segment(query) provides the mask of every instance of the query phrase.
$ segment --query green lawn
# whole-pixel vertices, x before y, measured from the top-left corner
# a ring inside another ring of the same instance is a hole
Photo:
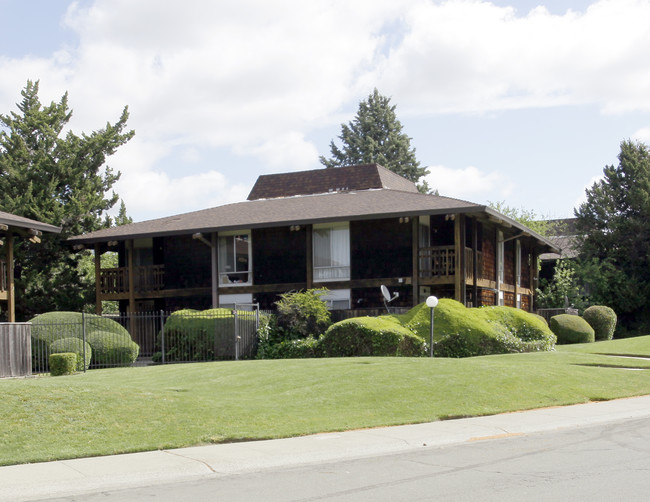
[[[244,440],[286,437],[319,432],[421,422],[615,398],[650,394],[650,370],[650,360],[610,357],[601,354],[620,354],[650,357],[650,336],[592,344],[560,347],[554,352],[490,356],[463,359],[377,358],[241,361],[98,370],[71,376],[0,380],[0,465]]]

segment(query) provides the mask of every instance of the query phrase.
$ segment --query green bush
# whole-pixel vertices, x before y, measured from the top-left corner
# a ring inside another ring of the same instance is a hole
[[[319,341],[311,336],[304,339],[286,340],[279,343],[265,346],[259,345],[257,359],[297,359],[321,357],[321,353]]]
[[[235,331],[234,316],[231,309],[220,308],[201,311],[187,309],[176,311],[169,316],[164,325],[165,361],[203,361],[225,359],[231,358],[234,354],[234,335]],[[242,329],[253,329],[256,322],[256,312],[238,311],[238,318]],[[248,346],[240,346],[240,354],[251,354],[253,347]],[[158,345],[162,350],[162,330],[158,337]]]
[[[56,340],[50,344],[49,350],[50,354],[67,353],[75,353],[77,356],[77,360],[76,371],[82,371],[88,369],[91,360],[92,352],[91,346],[87,343],[85,343],[79,338],[70,337]],[[85,344],[85,361],[84,358],[84,346]]]
[[[593,328],[582,318],[576,315],[565,314],[561,314],[552,317],[549,324],[550,328],[557,337],[557,344],[591,343],[595,341],[595,333]]]
[[[610,307],[604,306],[591,306],[584,311],[583,317],[595,331],[595,340],[609,340],[613,339],[617,321],[616,313]]]
[[[319,341],[319,348],[326,357],[372,356],[423,356],[426,352],[426,343],[412,332],[390,316],[382,316],[377,318],[365,317],[347,319],[334,324],[328,329]]]
[[[73,353],[57,353],[55,354],[50,354],[49,361],[50,372],[52,376],[70,375],[75,373],[75,369],[77,365],[77,354]]]
[[[306,291],[283,293],[280,300],[276,302],[277,314],[277,325],[281,330],[281,338],[278,342],[290,339],[300,339],[310,337],[319,337],[331,324],[331,314],[321,296],[326,293],[327,289],[311,289]]]
[[[493,307],[467,308],[459,302],[449,299],[441,299],[434,312],[434,355],[445,357],[467,357],[493,354],[552,350],[557,339],[541,317],[510,307]],[[392,316],[427,342],[430,338],[430,309],[424,304],[420,304],[405,314]]]
[[[100,366],[129,366],[137,359],[139,352],[139,346],[133,341],[128,333],[119,333],[103,331],[94,331],[87,335],[87,340],[93,351],[93,364]]]
[[[46,370],[50,346],[54,341],[65,338],[74,338],[83,339],[83,329],[82,314],[75,312],[50,312],[36,316],[31,320],[32,326],[32,349],[33,369],[38,370]],[[115,334],[117,338],[125,341],[125,351],[131,351],[133,342],[127,330],[117,322],[111,319],[91,314],[84,314],[86,329],[86,340],[91,346],[94,352],[96,348],[89,340],[91,334],[101,331]],[[99,362],[93,358],[92,363]]]

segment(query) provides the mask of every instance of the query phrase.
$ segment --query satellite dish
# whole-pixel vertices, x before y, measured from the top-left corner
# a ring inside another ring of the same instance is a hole
[[[388,289],[385,285],[381,285],[380,288],[382,294],[384,298],[384,302],[387,312],[390,313],[388,306],[388,303],[392,302],[394,300],[399,297],[399,293],[397,291],[392,298]]]

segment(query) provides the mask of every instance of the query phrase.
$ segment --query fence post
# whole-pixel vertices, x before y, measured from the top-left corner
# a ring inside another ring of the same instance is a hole
[[[235,360],[239,360],[239,331],[238,314],[237,305],[235,305],[234,313],[235,335]]]
[[[164,311],[160,309],[161,336],[161,346],[162,358],[161,360],[162,364],[165,364],[165,340],[164,319]]]
[[[86,363],[85,365],[86,359],[86,321],[85,314],[86,313],[82,312],[82,325],[83,355],[83,362],[84,374],[86,371]]]

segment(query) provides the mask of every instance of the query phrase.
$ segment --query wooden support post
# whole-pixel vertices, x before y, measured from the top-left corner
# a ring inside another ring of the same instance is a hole
[[[306,283],[307,289],[311,289],[313,286],[313,225],[306,225]]]
[[[463,302],[463,297],[462,286],[464,282],[463,273],[464,275],[463,260],[464,249],[461,246],[461,215],[456,215],[454,222],[454,237],[455,259],[455,272],[454,276],[455,280],[455,293],[454,297],[456,301]]]
[[[94,246],[95,277],[96,308],[96,314],[100,315],[102,312],[101,287],[101,255],[100,244],[96,243]]]
[[[538,257],[537,250],[533,247],[531,250],[530,258],[531,260],[529,270],[530,268],[530,288],[531,292],[529,309],[530,307],[530,312],[535,313],[536,309],[536,292],[538,284],[538,276],[539,272],[538,267]]]
[[[473,259],[473,305],[476,309],[479,305],[478,292],[478,222],[476,218],[472,218],[472,237]]]
[[[218,292],[218,251],[217,247],[218,241],[218,237],[217,232],[213,232],[211,238],[211,280],[212,302],[212,308],[218,308],[219,303]]]
[[[420,243],[419,234],[419,218],[416,216],[412,218],[412,276],[412,296],[413,294],[412,306],[419,304],[419,241]]]
[[[135,285],[134,262],[134,240],[130,238],[127,242],[127,255],[128,277],[129,284],[128,285],[128,294],[129,298],[128,313],[135,313]]]
[[[7,285],[8,315],[8,322],[15,322],[15,294],[14,271],[14,251],[13,253],[14,239],[10,228],[6,238],[6,246],[7,244],[6,255]]]

